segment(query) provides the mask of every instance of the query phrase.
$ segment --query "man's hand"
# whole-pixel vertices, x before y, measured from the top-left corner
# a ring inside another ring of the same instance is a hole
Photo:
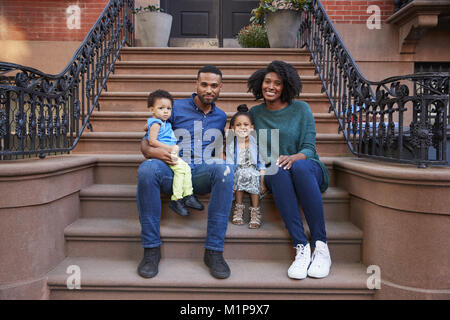
[[[173,145],[172,148],[171,154],[172,152],[173,154],[178,155],[179,151],[179,146],[177,145]]]
[[[174,165],[178,162],[173,158],[173,154],[168,150],[164,148],[159,148],[151,147],[149,144],[148,140],[142,140],[141,143],[141,151],[145,158],[149,159],[150,158],[158,159],[164,162],[169,165]]]

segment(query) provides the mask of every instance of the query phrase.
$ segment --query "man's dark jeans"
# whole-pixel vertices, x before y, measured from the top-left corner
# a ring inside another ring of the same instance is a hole
[[[207,235],[204,247],[211,250],[223,251],[224,247],[224,241],[227,228],[229,215],[231,210],[232,202],[233,174],[234,170],[233,165],[219,164],[191,164],[191,169],[194,193],[197,194],[205,194],[210,193],[210,199],[208,209]],[[149,248],[161,246],[160,230],[161,210],[161,201],[160,194],[172,194],[173,172],[168,165],[161,161],[156,159],[150,159],[141,164],[138,171],[137,203],[142,230],[141,234],[143,248]]]

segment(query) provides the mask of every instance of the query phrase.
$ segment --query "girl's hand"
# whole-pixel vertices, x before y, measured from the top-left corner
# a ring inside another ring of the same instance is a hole
[[[306,156],[304,154],[300,153],[292,155],[289,156],[283,155],[282,155],[279,157],[276,163],[277,165],[285,170],[289,170],[292,166],[297,160],[302,160],[306,159]]]

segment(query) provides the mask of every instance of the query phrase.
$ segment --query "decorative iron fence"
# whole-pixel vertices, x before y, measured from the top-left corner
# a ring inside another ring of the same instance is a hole
[[[93,130],[89,120],[91,114],[95,108],[99,108],[99,97],[106,84],[109,75],[114,69],[114,63],[119,58],[121,50],[126,44],[132,46],[134,42],[134,29],[132,11],[134,7],[134,0],[110,0],[65,69],[59,75],[51,75],[43,73],[35,69],[15,64],[0,62],[0,160],[14,159],[39,155],[42,158],[49,154],[69,153],[75,147],[85,128]]]
[[[408,4],[414,0],[394,0],[394,12],[398,11],[399,10],[403,7],[407,5]]]
[[[327,93],[331,105],[329,110],[334,112],[339,122],[339,131],[343,133],[353,155],[397,162],[413,163],[421,167],[432,165],[447,164],[446,145],[447,141],[446,130],[447,113],[449,108],[450,73],[421,73],[389,78],[378,82],[370,81],[364,78],[336,30],[319,0],[313,0],[310,10],[302,14],[302,22],[299,34],[299,47],[307,46],[323,85],[323,91]]]

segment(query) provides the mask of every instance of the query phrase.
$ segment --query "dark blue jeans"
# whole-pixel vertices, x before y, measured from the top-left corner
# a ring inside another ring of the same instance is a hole
[[[201,164],[191,164],[191,169],[194,194],[205,194],[210,193],[210,199],[208,210],[207,234],[204,248],[219,251],[223,251],[224,247],[224,241],[227,228],[229,215],[231,210],[232,200],[233,174],[234,170],[232,165],[218,164]],[[141,164],[138,171],[137,203],[142,231],[141,232],[142,246],[145,248],[157,247],[161,245],[160,232],[161,206],[161,201],[160,194],[172,194],[173,172],[168,165],[161,161],[156,159],[150,159]]]
[[[322,182],[322,171],[319,165],[311,160],[297,160],[289,170],[279,169],[275,175],[269,175],[265,176],[265,182],[268,189],[272,191],[274,200],[292,240],[294,247],[298,244],[306,245],[308,241],[305,234],[298,204],[299,201],[303,211],[311,233],[311,239],[313,247],[317,240],[327,242],[321,192],[319,186]]]

